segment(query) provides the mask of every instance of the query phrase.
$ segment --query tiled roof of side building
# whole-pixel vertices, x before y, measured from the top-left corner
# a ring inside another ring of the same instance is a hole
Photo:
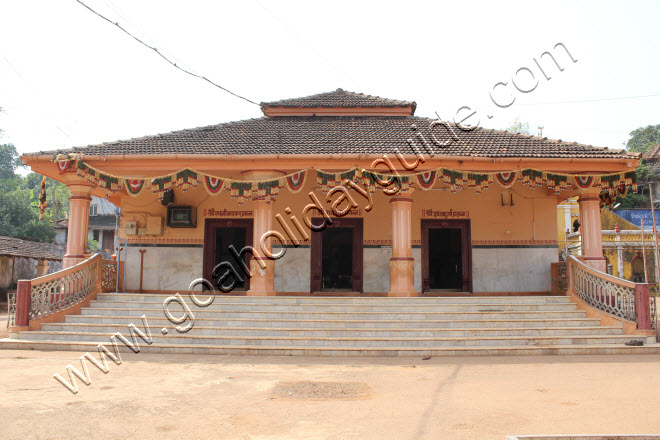
[[[55,260],[61,260],[63,258],[43,248],[40,242],[14,237],[0,236],[0,256],[6,256],[24,258]]]
[[[94,230],[96,229],[101,230],[114,230],[116,227],[116,222],[117,220],[115,215],[97,215],[95,216],[89,216],[88,228]],[[56,229],[64,229],[68,228],[68,217],[57,222],[55,226]]]
[[[660,142],[658,145],[653,147],[646,152],[642,155],[642,159],[651,160],[656,160],[660,159]]]
[[[456,136],[447,147],[441,148],[432,142],[432,134],[440,144],[453,139],[445,125],[430,125],[436,120],[411,116],[285,116],[272,118],[258,118],[203,127],[70,149],[32,153],[26,156],[63,153],[79,153],[104,156],[123,155],[172,155],[176,154],[197,155],[235,155],[268,154],[290,155],[303,154],[392,154],[398,151],[413,153],[407,141],[420,132],[433,148],[436,155],[500,158],[508,157],[537,158],[637,158],[640,154],[569,142],[482,128],[466,131],[453,124],[449,124]]]
[[[340,88],[335,91],[317,94],[304,97],[286,99],[269,102],[262,102],[260,106],[275,107],[285,107],[289,108],[298,107],[319,107],[334,108],[341,107],[345,108],[364,107],[368,108],[383,107],[412,106],[414,111],[417,103],[410,101],[394,100],[365,94],[346,91]]]

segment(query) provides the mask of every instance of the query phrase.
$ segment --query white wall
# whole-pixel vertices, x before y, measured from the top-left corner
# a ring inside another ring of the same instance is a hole
[[[126,286],[127,290],[135,290],[139,289],[140,269],[140,257],[139,248],[148,250],[144,255],[143,290],[178,290],[187,291],[190,284],[194,279],[202,277],[203,267],[203,249],[199,247],[169,247],[152,246],[146,247],[129,246],[125,264]],[[124,251],[120,257],[124,260]]]
[[[539,292],[549,292],[551,288],[550,263],[558,261],[557,247],[539,248],[524,247],[518,248],[477,248],[473,249],[473,292],[526,292],[530,291]]]

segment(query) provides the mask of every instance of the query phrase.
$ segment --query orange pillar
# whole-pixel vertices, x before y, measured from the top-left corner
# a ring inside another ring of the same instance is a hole
[[[580,229],[582,237],[582,254],[581,259],[588,265],[602,272],[606,272],[606,260],[603,255],[601,225],[599,189],[590,189],[582,192],[578,200],[581,224]]]
[[[92,187],[85,182],[77,182],[66,185],[70,191],[69,204],[69,212],[67,242],[67,248],[65,256],[63,258],[63,268],[68,268],[84,260],[90,256],[87,251],[88,233],[89,207],[90,207]]]
[[[419,296],[414,287],[414,259],[412,256],[412,245],[411,222],[412,199],[403,197],[395,197],[390,200],[392,211],[392,257],[390,260],[390,288],[387,296]]]
[[[272,230],[272,226],[273,212],[272,203],[268,203],[264,200],[255,200],[253,203],[253,247],[257,250],[259,255],[254,255],[250,261],[250,269],[252,276],[250,280],[250,287],[246,294],[250,296],[272,296],[276,295],[274,288],[274,267],[275,261],[266,255],[272,254],[272,238],[267,238],[262,242],[262,237]]]
[[[275,260],[268,257],[268,254],[272,255],[272,246],[273,238],[266,234],[273,232],[273,202],[268,203],[264,200],[255,200],[252,202],[253,210],[253,246],[256,251],[250,261],[250,270],[251,274],[249,290],[245,293],[249,296],[272,296],[276,295],[274,288],[274,276]],[[274,178],[283,174],[281,172],[269,170],[271,171],[247,171],[243,173],[247,179],[258,180],[265,180]],[[262,240],[265,234],[266,238]]]

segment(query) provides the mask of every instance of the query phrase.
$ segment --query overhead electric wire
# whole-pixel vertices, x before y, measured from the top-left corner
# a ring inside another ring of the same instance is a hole
[[[212,81],[206,77],[187,70],[179,66],[167,57],[156,48],[146,43],[131,33],[116,22],[112,21],[89,6],[80,0],[74,0],[84,7],[102,19],[115,26],[141,44],[157,53],[163,59],[176,68],[189,75],[201,79],[222,90],[236,97],[258,106],[259,104],[224,87]]]

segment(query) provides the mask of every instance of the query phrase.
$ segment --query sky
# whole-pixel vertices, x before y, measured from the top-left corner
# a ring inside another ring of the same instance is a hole
[[[342,89],[389,98],[417,101],[416,115],[458,121],[475,112],[466,122],[496,129],[506,129],[516,118],[529,124],[532,133],[553,138],[612,148],[622,148],[633,129],[660,122],[660,58],[660,1],[446,2],[383,1],[283,2],[261,0],[225,1],[80,0],[123,27],[181,66],[257,103]],[[2,0],[0,7],[0,127],[4,132],[1,143],[12,142],[21,153],[93,144],[263,116],[259,107],[178,70],[114,26],[93,14],[76,0]],[[544,52],[551,52],[563,70],[559,70]]]

